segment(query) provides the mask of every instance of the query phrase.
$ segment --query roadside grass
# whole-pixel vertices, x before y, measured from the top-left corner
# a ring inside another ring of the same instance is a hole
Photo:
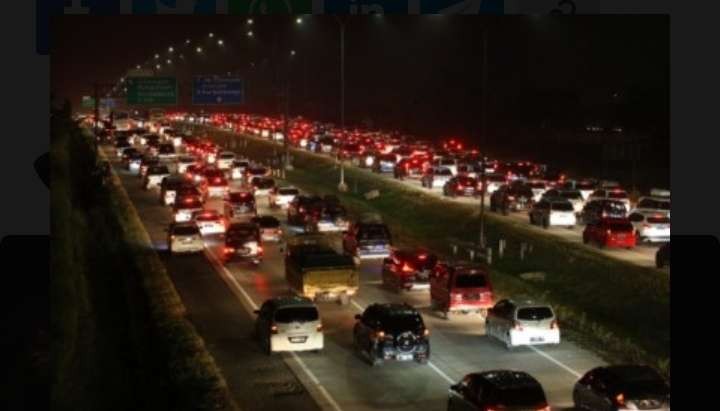
[[[152,248],[132,205],[118,182],[106,188],[93,172],[98,159],[89,136],[78,128],[55,123],[51,144],[51,229],[51,284],[52,380],[51,397],[55,407],[62,410],[81,409],[124,410],[128,409],[219,410],[236,410],[225,381],[197,333],[184,315],[185,310],[162,264]]]
[[[492,266],[494,284],[500,295],[511,296],[526,295],[552,303],[566,329],[571,329],[583,344],[592,348],[612,363],[627,361],[649,363],[667,374],[669,370],[669,278],[663,272],[613,259],[565,240],[534,232],[520,224],[486,213],[485,224],[487,243],[494,251]],[[325,194],[336,194],[355,215],[371,212],[380,214],[391,229],[395,242],[426,246],[445,256],[452,257],[451,243],[476,243],[479,231],[479,208],[447,201],[374,177],[365,171],[345,167],[345,180],[349,188],[347,193],[338,193],[339,171],[331,160],[298,150],[292,150],[294,170],[288,171],[287,180],[305,190]],[[211,130],[204,133],[225,144],[234,141],[236,151],[253,159],[268,162],[276,147],[271,142],[240,138],[228,132]],[[527,281],[519,276],[528,272],[543,272],[545,281]],[[507,245],[503,259],[497,256],[499,239],[504,239]],[[381,196],[367,201],[363,193],[378,189]],[[532,248],[523,259],[519,258],[521,242]]]

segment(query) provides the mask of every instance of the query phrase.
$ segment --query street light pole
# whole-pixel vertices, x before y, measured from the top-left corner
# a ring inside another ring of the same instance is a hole
[[[338,16],[334,15],[334,16],[340,27],[340,54],[341,88],[341,128],[343,135],[345,132],[345,26],[342,20]],[[340,164],[340,181],[337,189],[341,192],[346,192],[348,188],[344,178],[344,163],[341,159]]]
[[[487,27],[482,31],[483,37],[482,79],[482,100],[481,115],[482,119],[481,140],[483,144],[482,151],[486,154],[486,145],[487,121],[487,115],[486,111],[487,101],[487,54],[488,34]],[[483,159],[481,169],[481,193],[479,246],[484,249],[486,244],[484,219],[485,205],[485,196],[487,192],[486,187],[487,186],[485,168],[486,170],[487,156],[483,154]]]
[[[284,162],[282,176],[284,178],[286,178],[286,174],[289,167],[289,122],[289,110],[290,88],[290,63],[292,60],[291,56],[288,64],[287,77],[286,81],[285,94],[284,121],[283,133],[284,157]]]

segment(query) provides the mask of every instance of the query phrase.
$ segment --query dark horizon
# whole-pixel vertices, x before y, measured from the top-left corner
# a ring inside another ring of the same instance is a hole
[[[664,138],[668,137],[669,49],[667,41],[669,22],[666,16],[510,17],[415,16],[346,16],[346,124],[400,130],[424,138],[458,137],[470,141],[481,140],[481,107],[482,29],[488,26],[488,144],[498,143],[513,135],[541,134],[543,130],[574,130],[595,122],[610,128],[618,124],[626,130]],[[62,16],[53,21],[54,41],[51,57],[51,87],[58,98],[68,98],[78,108],[81,96],[92,94],[91,81],[116,82],[130,68],[159,52],[165,58],[168,45],[180,46],[186,38],[205,47],[205,56],[191,63],[196,70],[176,69],[180,84],[189,84],[192,75],[227,74],[228,70],[243,77],[246,85],[246,105],[213,108],[183,104],[179,107],[189,110],[218,110],[278,114],[282,107],[278,87],[287,77],[287,51],[297,50],[290,73],[290,113],[314,119],[340,123],[339,27],[331,16],[304,16],[303,25],[296,25],[293,16],[254,16],[253,39],[246,38],[246,16],[146,16],[102,17]],[[211,31],[226,42],[222,50],[213,50],[206,33]],[[180,87],[181,103],[189,102],[189,89]]]

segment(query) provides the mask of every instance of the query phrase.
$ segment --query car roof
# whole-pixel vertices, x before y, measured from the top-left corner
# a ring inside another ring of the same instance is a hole
[[[619,365],[612,365],[601,367],[608,375],[620,380],[644,378],[658,378],[662,379],[657,372],[653,368],[646,365],[626,364]]]
[[[497,388],[524,387],[530,386],[541,387],[540,383],[533,377],[526,372],[513,370],[491,370],[473,374],[473,376],[480,378]]]
[[[181,228],[188,227],[197,228],[197,224],[193,222],[175,222],[177,223],[172,223],[170,224],[172,228]]]
[[[540,307],[549,307],[552,311],[552,305],[543,301],[538,301],[526,298],[521,299],[510,300],[517,308]]]
[[[380,309],[381,311],[386,312],[404,310],[411,310],[419,314],[419,312],[412,306],[406,303],[374,303],[372,305]]]

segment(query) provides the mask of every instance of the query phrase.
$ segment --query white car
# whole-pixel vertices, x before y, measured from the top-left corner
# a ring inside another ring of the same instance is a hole
[[[669,242],[671,233],[670,226],[670,218],[668,214],[664,213],[659,213],[651,211],[642,211],[636,210],[629,214],[628,218],[635,228],[638,242]]]
[[[273,135],[273,140],[278,142],[282,142],[284,137],[282,132],[274,132]]]
[[[533,201],[537,202],[541,199],[543,195],[548,189],[547,185],[544,181],[536,180],[531,180],[526,183],[531,190],[533,194]]]
[[[439,167],[433,167],[430,171],[430,173],[426,173],[421,180],[422,185],[427,188],[443,188],[448,181],[453,178],[453,174],[451,170],[446,167],[443,166]]]
[[[225,221],[222,215],[216,209],[206,209],[208,210],[194,211],[191,219],[196,223],[200,231],[203,236],[207,235],[220,234],[225,233],[226,229]]]
[[[552,226],[564,226],[572,229],[577,224],[575,211],[572,204],[568,201],[555,198],[550,199],[542,199],[538,202],[534,204],[529,212],[530,223],[541,225],[545,228]]]
[[[170,173],[167,166],[161,165],[155,165],[149,167],[145,176],[144,181],[143,188],[147,190],[159,187],[163,179],[170,176]]]
[[[165,162],[173,161],[177,159],[177,154],[175,148],[172,144],[163,143],[159,145],[157,157],[160,161]]]
[[[176,201],[173,205],[173,219],[176,223],[192,221],[193,213],[204,210],[202,204],[199,200],[191,198],[187,198],[180,202]]]
[[[185,155],[178,157],[177,169],[177,173],[184,173],[186,172],[188,167],[198,164],[198,160],[193,156]]]
[[[245,159],[241,160],[235,160],[232,164],[230,170],[230,176],[231,180],[239,180],[243,178],[245,171],[250,165],[249,161]]]
[[[200,231],[195,223],[174,223],[176,224],[171,224],[167,231],[168,233],[168,238],[167,242],[169,254],[184,253],[196,253],[204,251],[204,243]]]
[[[504,299],[496,303],[492,309],[488,310],[485,327],[486,335],[496,338],[505,344],[507,348],[511,349],[518,346],[529,345],[560,344],[560,331],[554,311],[550,305],[528,301],[516,301]]]
[[[586,202],[590,196],[597,188],[597,184],[590,180],[582,180],[578,181],[573,180],[565,182],[564,186],[569,189],[574,189],[579,190],[583,198]]]
[[[449,158],[444,158],[442,159],[437,161],[432,164],[436,167],[446,168],[450,170],[453,176],[457,175],[458,171],[458,165],[457,160]]]
[[[268,197],[270,208],[279,207],[285,210],[297,195],[298,196],[300,193],[298,189],[294,187],[275,187],[270,193]]]
[[[507,176],[503,174],[488,174],[485,176],[487,187],[487,193],[490,194],[494,193],[497,189],[503,185],[507,184]]]
[[[562,198],[569,201],[571,203],[576,214],[580,214],[583,210],[585,205],[585,202],[581,193],[579,190],[571,189],[550,189],[545,192],[541,198],[547,198],[545,199],[556,198]]]
[[[265,351],[269,354],[276,352],[289,351],[321,351],[324,346],[323,328],[317,307],[310,299],[303,297],[277,297],[263,303],[260,309],[254,312],[258,315],[255,327],[256,334]]]
[[[269,196],[271,192],[275,187],[275,183],[272,178],[260,177],[254,177],[251,181],[251,183],[255,197],[265,196]]]
[[[234,153],[229,151],[222,151],[218,156],[216,162],[217,168],[223,170],[227,170],[231,169],[232,164],[236,157]]]
[[[635,207],[631,212],[637,211],[647,213],[661,213],[670,216],[671,201],[670,200],[670,192],[666,190],[661,190],[653,189],[651,192],[651,196],[641,197]]]
[[[604,199],[615,200],[622,202],[626,207],[629,212],[631,207],[629,197],[626,191],[620,188],[613,188],[609,189],[601,188],[596,190],[588,197],[588,201],[593,200],[600,200]]]

